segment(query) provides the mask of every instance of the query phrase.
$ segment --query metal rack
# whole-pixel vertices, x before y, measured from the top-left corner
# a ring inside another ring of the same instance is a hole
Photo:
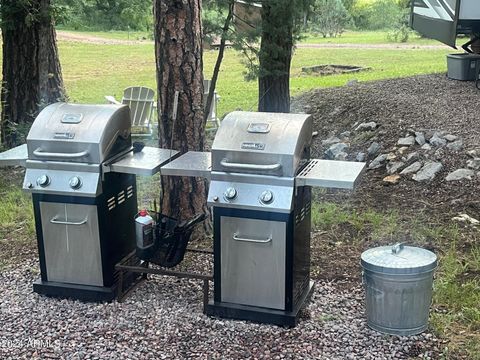
[[[178,278],[201,280],[203,281],[202,289],[203,291],[203,297],[204,313],[209,300],[209,289],[210,281],[213,281],[213,275],[207,274],[202,274],[190,272],[178,271],[155,268],[150,268],[149,262],[140,260],[136,255],[135,251],[132,251],[119,262],[115,267],[118,272],[118,283],[117,300],[122,303],[130,293],[140,284],[147,279],[148,274],[171,276]],[[213,255],[213,251],[202,249],[188,248],[186,252]],[[126,281],[132,275],[142,275],[140,276],[132,276],[134,281]]]

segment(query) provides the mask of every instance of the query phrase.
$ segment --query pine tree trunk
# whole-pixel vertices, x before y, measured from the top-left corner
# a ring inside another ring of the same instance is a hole
[[[205,127],[203,101],[202,47],[201,24],[201,0],[155,0],[154,10],[155,14],[155,39],[158,91],[159,145],[163,148],[171,148],[184,153],[188,151],[203,151],[205,140]],[[209,212],[206,205],[207,185],[205,179],[197,178],[162,177],[162,194],[161,198],[162,212],[167,215],[184,220],[190,218],[196,214]],[[178,90],[179,95],[176,119],[173,118],[175,94]]]
[[[259,105],[258,110],[262,112],[290,112],[290,100],[289,81],[293,44],[293,1],[288,0],[269,0],[263,2],[262,13],[262,34],[259,58],[260,63],[259,84]]]
[[[14,0],[1,0],[3,49],[3,82],[1,94],[2,108],[1,125],[0,129],[2,142],[6,147],[12,147],[24,142],[29,129],[37,114],[47,105],[65,99],[65,94],[56,41],[56,35],[52,16],[50,0],[41,0],[31,1],[27,7]]]

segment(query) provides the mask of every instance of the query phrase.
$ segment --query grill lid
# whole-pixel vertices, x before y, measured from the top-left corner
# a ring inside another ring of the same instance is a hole
[[[29,160],[78,162],[99,164],[110,158],[131,147],[131,124],[129,108],[123,105],[82,105],[62,103],[56,103],[45,108],[35,120],[27,137],[28,156]]]
[[[259,174],[294,177],[299,167],[309,158],[312,135],[312,119],[310,114],[293,114],[249,112],[233,112],[226,116],[217,132],[212,148],[212,171]]]
[[[361,258],[361,264],[364,269],[380,273],[391,274],[415,274],[432,270],[436,268],[437,264],[437,256],[432,252],[421,248],[409,246],[405,246],[401,243],[391,246],[385,246],[369,249],[362,253]]]

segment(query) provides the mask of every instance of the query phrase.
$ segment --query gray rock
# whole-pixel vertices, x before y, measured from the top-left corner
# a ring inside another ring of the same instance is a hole
[[[340,143],[341,141],[338,137],[334,136],[331,137],[321,142],[323,146],[328,146],[333,144]]]
[[[421,132],[415,132],[415,140],[418,145],[423,146],[426,142],[425,135]]]
[[[438,173],[442,170],[443,166],[440,162],[429,161],[413,176],[413,180],[418,181],[426,181],[433,180]]]
[[[358,131],[374,131],[377,127],[377,123],[372,121],[373,122],[368,122],[359,124],[356,128],[355,130]]]
[[[366,154],[363,152],[359,152],[356,157],[356,161],[360,162],[364,162],[366,159]]]
[[[450,142],[456,141],[458,138],[459,137],[451,134],[446,134],[448,135],[443,136],[443,138]]]
[[[387,159],[388,155],[386,154],[382,154],[378,156],[370,163],[368,168],[371,169],[376,169],[382,167]]]
[[[348,154],[345,152],[341,152],[337,154],[336,154],[334,158],[334,160],[344,161],[347,160]]]
[[[328,150],[326,150],[324,154],[327,159],[335,159],[337,155],[341,154],[346,149],[349,147],[347,144],[343,143],[337,143],[332,145],[331,145]]]
[[[356,79],[355,79],[348,81],[346,85],[349,86],[354,86],[358,84],[360,82]]]
[[[476,158],[467,161],[467,167],[476,170],[480,170],[480,158]]]
[[[448,144],[447,143],[447,148],[453,151],[455,151],[457,152],[463,149],[463,140],[459,139],[461,140],[457,140]]]
[[[342,139],[350,137],[351,133],[350,131],[345,131],[343,132],[339,135]]]
[[[408,154],[406,157],[406,161],[409,163],[413,161],[415,161],[419,160],[420,156],[421,155],[417,152],[415,152]]]
[[[467,150],[467,155],[468,155],[473,158],[480,158],[480,149],[473,149],[468,151]]]
[[[404,169],[400,174],[402,175],[406,175],[410,174],[415,173],[421,169],[422,167],[422,162],[418,161],[412,164]]]
[[[410,146],[415,144],[415,137],[413,136],[407,136],[409,137],[400,138],[397,143],[397,145],[404,146]]]
[[[475,173],[473,170],[469,169],[458,169],[449,174],[446,178],[446,181],[454,181],[463,180],[468,179],[466,180],[471,180]]]
[[[377,142],[373,142],[367,150],[368,155],[371,156],[375,155],[376,154],[380,151],[381,146]]]
[[[447,143],[447,141],[443,138],[441,136],[438,132],[436,132],[429,141],[430,145],[434,146],[439,147],[445,146]]]
[[[423,150],[428,151],[432,149],[431,145],[430,145],[426,143],[420,148]]]
[[[405,166],[405,163],[400,161],[393,161],[387,164],[387,173],[391,175],[396,173]]]

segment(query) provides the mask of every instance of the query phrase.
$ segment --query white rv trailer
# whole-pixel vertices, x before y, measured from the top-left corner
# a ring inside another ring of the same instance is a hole
[[[458,34],[472,35],[476,35],[480,34],[480,0],[412,0],[411,24],[412,28],[425,36],[432,38],[456,48],[456,39]]]

